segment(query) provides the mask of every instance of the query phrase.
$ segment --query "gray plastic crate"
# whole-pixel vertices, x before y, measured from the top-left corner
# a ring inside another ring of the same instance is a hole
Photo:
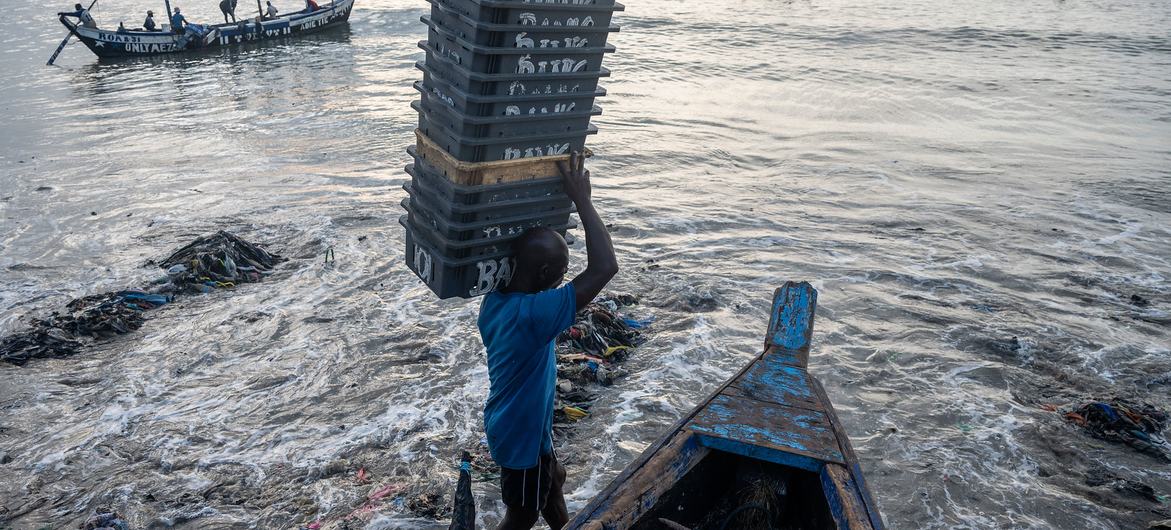
[[[452,258],[445,255],[425,237],[418,237],[423,232],[412,227],[407,215],[399,217],[400,224],[406,228],[406,250],[405,257],[407,265],[440,299],[459,297],[470,298],[483,295],[506,285],[510,281],[514,264],[506,241],[492,251],[465,258]],[[569,227],[553,227],[564,236]]]
[[[554,213],[573,208],[568,196],[546,198],[536,197],[472,206],[454,204],[444,200],[437,190],[429,188],[420,179],[403,184],[403,189],[407,191],[417,205],[442,218],[461,224],[494,222],[500,220],[507,220],[527,215],[535,218],[550,212]]]
[[[474,72],[495,73],[533,73],[594,72],[600,70],[604,54],[614,52],[615,48],[609,44],[592,47],[524,47],[510,46],[492,47],[475,44],[459,38],[450,30],[438,26],[426,15],[420,19],[428,25],[428,45],[441,55]]]
[[[460,259],[488,255],[508,249],[509,243],[523,232],[510,234],[501,234],[490,237],[471,240],[459,241],[446,238],[434,228],[426,223],[422,222],[408,211],[405,217],[416,232],[416,236],[425,240],[445,257],[452,259]],[[568,221],[564,224],[544,225],[556,231],[563,231],[576,226],[574,222]],[[409,203],[409,198],[403,200]]]
[[[408,184],[404,187],[411,196],[400,203],[408,212],[413,222],[433,229],[442,239],[455,242],[469,242],[490,241],[502,237],[515,237],[536,226],[556,226],[568,224],[573,208],[527,212],[505,217],[466,223],[449,220],[438,211],[435,204],[427,201],[428,197],[421,194]]]
[[[574,92],[521,96],[471,95],[431,76],[426,76],[431,84],[426,84],[422,81],[416,81],[413,86],[429,100],[436,100],[462,114],[470,116],[498,116],[569,111],[592,108],[595,98],[606,96],[606,89],[598,87],[592,92]]]
[[[594,125],[589,125],[586,130],[487,138],[475,138],[459,135],[441,124],[430,120],[428,111],[422,110],[419,114],[419,129],[431,140],[459,160],[470,162],[509,160],[534,157],[563,155],[583,150],[587,136],[595,134],[599,131]]]
[[[473,138],[506,138],[520,135],[553,134],[586,130],[592,116],[601,115],[602,108],[595,106],[582,112],[570,112],[526,114],[507,116],[476,117],[463,115],[441,103],[433,105],[427,97],[411,103],[412,108],[418,112],[426,112],[429,120],[445,127],[462,136]]]
[[[562,176],[482,185],[461,185],[453,182],[438,168],[426,160],[419,157],[415,146],[410,146],[406,150],[415,162],[406,166],[405,170],[415,181],[422,182],[425,186],[434,191],[448,202],[457,205],[477,206],[522,199],[539,198],[544,199],[564,197],[564,182]]]
[[[426,241],[415,236],[404,215],[399,221],[406,229],[406,245],[405,260],[408,267],[441,299],[458,297],[469,298],[486,294],[508,283],[511,279],[513,264],[511,256],[502,251],[493,254],[460,259],[453,259],[442,255]]]
[[[451,220],[463,223],[481,222],[510,217],[520,214],[559,210],[572,207],[572,203],[559,184],[552,187],[547,179],[524,181],[525,187],[512,187],[513,192],[482,192],[475,195],[485,198],[498,198],[484,203],[467,203],[453,201],[449,192],[450,188],[444,184],[443,177],[429,174],[413,165],[406,166],[405,170],[412,178],[412,182],[404,184],[404,190],[409,185],[412,189],[407,192],[422,195],[431,208],[439,214]]]
[[[507,95],[518,96],[548,94],[580,93],[591,93],[597,88],[600,78],[610,76],[610,72],[603,67],[593,72],[504,73],[490,74],[472,71],[443,56],[442,53],[428,45],[426,41],[420,41],[417,46],[426,51],[426,62],[415,64],[419,69],[424,71],[424,83],[433,84],[430,78],[434,77],[469,94],[478,95]],[[424,69],[424,63],[430,68]]]
[[[463,40],[485,46],[535,47],[550,46],[555,40],[562,47],[579,46],[604,46],[610,34],[621,30],[618,26],[610,24],[612,11],[575,17],[576,24],[556,26],[549,25],[541,26],[535,10],[531,20],[507,20],[503,23],[494,23],[472,19],[455,11],[438,0],[428,0],[432,6],[430,18],[437,25],[450,31]]]
[[[508,24],[526,24],[536,26],[559,27],[568,27],[586,25],[607,26],[613,13],[626,9],[623,5],[612,0],[586,0],[582,3],[527,2],[511,0],[435,0],[451,12],[461,14],[469,19],[487,23]]]

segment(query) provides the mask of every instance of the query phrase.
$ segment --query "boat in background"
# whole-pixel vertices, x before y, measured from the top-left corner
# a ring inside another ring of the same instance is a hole
[[[856,456],[821,384],[806,371],[818,292],[809,284],[788,282],[775,292],[764,351],[647,449],[582,510],[577,513],[566,528],[596,530],[686,530],[736,528],[833,528],[855,530],[880,530],[884,528],[877,506],[866,484]]]
[[[139,57],[227,47],[252,42],[288,37],[323,30],[347,22],[355,0],[336,0],[313,11],[303,10],[269,20],[243,19],[236,23],[209,25],[189,24],[190,28],[182,34],[165,31],[124,30],[114,31],[87,27],[78,23],[75,12],[58,13],[61,23],[100,58]]]

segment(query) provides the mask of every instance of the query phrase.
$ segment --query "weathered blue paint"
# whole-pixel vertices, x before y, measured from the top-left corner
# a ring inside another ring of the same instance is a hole
[[[710,401],[688,425],[689,429],[697,433],[785,452],[792,452],[819,459],[836,462],[844,461],[831,426],[825,415],[821,412],[795,408],[721,394]]]
[[[816,291],[808,282],[796,283],[788,282],[780,291],[774,299],[769,331],[770,343],[777,347],[795,351],[808,349],[812,331],[813,317],[817,295]]]
[[[808,373],[804,369],[788,364],[782,356],[768,355],[755,362],[743,376],[732,382],[731,386],[741,390],[745,396],[756,400],[794,407],[821,411],[823,406],[814,394]]]
[[[855,460],[850,467],[852,477],[856,482],[857,490],[863,502],[866,509],[867,515],[874,530],[884,530],[885,527],[880,514],[877,510],[877,505],[871,494],[862,471],[859,463]]]
[[[693,436],[688,436],[678,453],[672,460],[670,464],[670,469],[675,480],[681,479],[694,465],[696,461],[696,455],[702,448],[697,437]]]
[[[812,457],[792,452],[783,451],[768,447],[755,445],[725,438],[705,435],[696,435],[703,445],[713,449],[743,456],[753,459],[760,460],[813,472],[818,472],[824,465],[823,461]]]
[[[824,468],[820,472],[820,479],[824,495],[830,510],[831,516],[834,520],[839,530],[849,530],[849,518],[844,504],[844,500],[841,496],[835,484]]]

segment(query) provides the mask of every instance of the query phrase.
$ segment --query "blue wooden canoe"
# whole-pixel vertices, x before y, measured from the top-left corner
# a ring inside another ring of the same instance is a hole
[[[764,351],[647,449],[575,517],[566,528],[600,530],[759,528],[825,528],[882,530],[883,523],[847,437],[821,384],[806,371],[818,292],[810,284],[788,282],[776,291]]]
[[[199,27],[200,31],[191,30],[180,35],[169,32],[133,30],[115,31],[82,26],[76,21],[77,13],[58,13],[60,22],[96,55],[101,58],[140,57],[230,47],[252,42],[280,39],[319,31],[345,23],[348,19],[353,7],[354,0],[334,0],[313,11],[304,10],[262,21],[242,18],[236,23],[227,24],[199,25],[191,24],[192,28]]]

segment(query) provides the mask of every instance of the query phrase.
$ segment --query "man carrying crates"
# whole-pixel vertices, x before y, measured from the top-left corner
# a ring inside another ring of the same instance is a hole
[[[507,512],[498,529],[531,529],[541,515],[551,528],[562,528],[569,520],[562,489],[566,474],[552,448],[552,423],[557,372],[554,345],[555,338],[574,323],[576,313],[593,300],[619,270],[609,233],[592,203],[589,171],[584,169],[584,154],[575,152],[567,162],[557,163],[565,182],[565,191],[577,209],[585,234],[588,266],[569,283],[562,285],[568,266],[569,254],[566,242],[559,233],[545,227],[529,229],[513,243],[516,265],[510,284],[486,295],[482,302],[478,325],[486,349],[491,388],[484,415],[489,450],[501,469],[501,490]]]

